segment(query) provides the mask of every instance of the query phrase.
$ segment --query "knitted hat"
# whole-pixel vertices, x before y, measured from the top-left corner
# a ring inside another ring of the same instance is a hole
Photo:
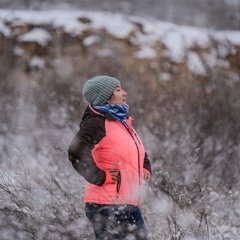
[[[120,81],[115,78],[107,76],[97,76],[88,80],[85,84],[83,88],[83,95],[86,100],[93,105],[97,105],[100,106],[106,104],[107,101],[110,97],[115,89],[120,83]]]

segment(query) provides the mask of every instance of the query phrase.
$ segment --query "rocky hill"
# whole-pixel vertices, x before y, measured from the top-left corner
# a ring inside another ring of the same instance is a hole
[[[111,75],[119,79],[128,93],[128,101],[131,113],[135,118],[135,126],[141,135],[152,160],[154,173],[149,192],[152,201],[147,202],[145,216],[152,232],[151,239],[166,239],[169,234],[168,229],[179,229],[171,236],[209,236],[212,240],[226,233],[225,229],[217,226],[229,226],[228,231],[229,237],[240,231],[236,223],[240,213],[235,208],[240,198],[237,190],[240,184],[239,180],[240,98],[240,31],[212,31],[139,18],[101,12],[61,11],[14,11],[0,10],[0,81],[1,103],[0,148],[1,180],[1,191],[5,193],[2,219],[8,222],[8,211],[16,211],[16,219],[24,219],[22,228],[32,225],[31,233],[37,240],[36,224],[42,226],[41,234],[49,239],[62,234],[61,229],[62,224],[69,225],[69,219],[59,213],[57,229],[51,232],[44,228],[45,222],[35,218],[33,213],[43,205],[39,200],[40,191],[36,192],[34,187],[47,190],[45,202],[50,203],[53,196],[53,189],[70,204],[64,206],[75,213],[75,220],[83,213],[75,208],[72,204],[79,189],[69,190],[69,184],[75,181],[74,187],[78,186],[79,176],[75,175],[67,159],[67,148],[71,139],[78,128],[82,112],[86,106],[81,93],[82,87],[86,80],[95,75]],[[12,222],[3,234],[15,232],[19,227]],[[66,239],[77,239],[74,231],[68,230]],[[41,213],[52,225],[55,217]],[[221,212],[223,205],[231,203],[230,210]],[[28,195],[33,193],[37,195],[28,203]],[[164,215],[161,224],[156,220],[160,214]],[[23,190],[15,192],[20,181]],[[55,200],[55,206],[63,204],[62,200]],[[35,221],[35,225],[29,223],[29,215]],[[25,230],[23,239],[31,239]],[[176,206],[180,219],[175,219],[176,210]],[[57,210],[53,207],[50,211],[55,214]],[[182,226],[181,217],[185,219]],[[214,221],[208,220],[214,216]]]

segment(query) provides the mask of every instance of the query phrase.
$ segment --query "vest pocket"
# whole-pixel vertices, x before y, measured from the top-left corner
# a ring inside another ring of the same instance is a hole
[[[121,185],[121,173],[119,170],[119,180],[117,181],[116,188],[116,198],[118,198]]]

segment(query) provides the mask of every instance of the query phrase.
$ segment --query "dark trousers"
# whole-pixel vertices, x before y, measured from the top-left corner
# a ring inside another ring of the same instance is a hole
[[[139,207],[130,205],[110,205],[100,204],[86,203],[85,208],[86,215],[89,220],[94,228],[95,240],[122,240],[128,239],[143,240],[147,240],[147,233],[143,218]]]

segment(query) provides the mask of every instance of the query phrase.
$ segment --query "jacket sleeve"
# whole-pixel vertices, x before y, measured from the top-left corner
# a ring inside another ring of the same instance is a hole
[[[149,171],[150,174],[152,174],[150,161],[146,152],[145,153],[143,168]]]
[[[92,184],[99,186],[103,185],[106,179],[106,174],[104,170],[98,168],[91,154],[91,151],[98,142],[105,136],[104,123],[104,119],[96,117],[90,119],[81,125],[80,129],[73,139],[69,147],[68,152],[68,156],[70,161],[71,161],[74,168],[81,176],[85,178],[86,181]]]

